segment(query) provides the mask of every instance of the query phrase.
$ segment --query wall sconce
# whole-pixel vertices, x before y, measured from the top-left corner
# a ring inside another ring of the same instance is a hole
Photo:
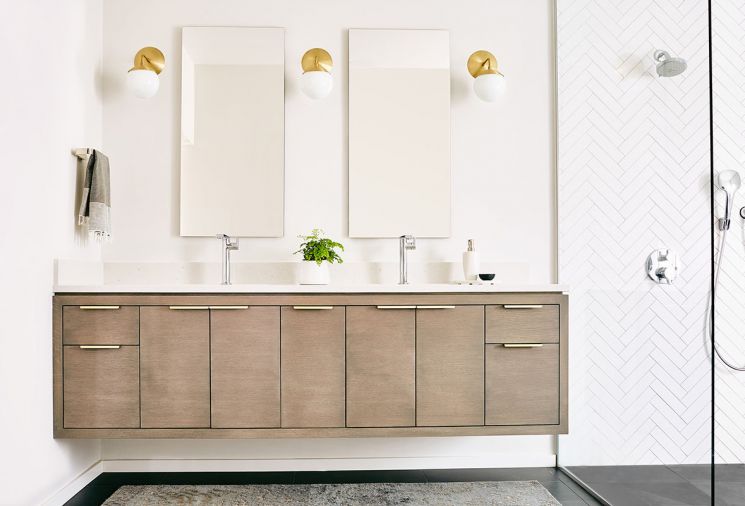
[[[475,79],[473,85],[474,91],[479,98],[486,102],[494,102],[504,93],[506,86],[504,75],[499,72],[496,57],[490,52],[483,50],[475,51],[468,59],[467,64],[468,71]]]
[[[303,56],[301,60],[301,64],[303,71],[301,78],[301,89],[307,96],[313,99],[319,99],[327,97],[330,93],[333,87],[333,79],[330,73],[333,64],[331,56],[327,51],[321,48],[314,48],[307,51]]]
[[[150,98],[156,94],[159,88],[159,80],[158,76],[164,68],[165,64],[165,58],[163,54],[159,49],[152,47],[146,47],[139,50],[136,54],[134,60],[134,66],[128,71],[127,80],[127,86],[134,95],[140,98]]]

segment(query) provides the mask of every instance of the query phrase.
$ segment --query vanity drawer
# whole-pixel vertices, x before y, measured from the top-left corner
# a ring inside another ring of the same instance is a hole
[[[531,343],[514,345],[508,344],[487,344],[485,351],[485,425],[548,425],[559,424],[559,382],[560,360],[558,344]]]
[[[139,345],[139,306],[117,306],[91,305],[89,306],[63,306],[63,345]]]
[[[559,305],[527,304],[505,304],[503,305],[489,305],[485,307],[486,330],[485,335],[487,343],[559,343],[560,328]]]
[[[64,428],[138,428],[140,424],[139,346],[118,346],[106,348],[87,348],[79,346],[63,346],[63,384]]]

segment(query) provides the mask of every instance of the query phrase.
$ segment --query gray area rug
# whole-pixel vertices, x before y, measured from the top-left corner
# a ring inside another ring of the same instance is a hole
[[[180,505],[263,505],[312,505],[316,506],[337,505],[361,506],[366,505],[392,505],[405,504],[411,506],[426,505],[430,506],[449,505],[552,506],[561,505],[538,481],[505,481],[501,482],[394,483],[279,485],[166,485],[122,486],[103,504],[107,506],[143,506],[175,504]]]

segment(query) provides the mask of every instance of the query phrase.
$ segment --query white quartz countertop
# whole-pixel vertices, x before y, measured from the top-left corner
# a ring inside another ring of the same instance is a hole
[[[54,285],[54,293],[211,293],[254,294],[279,293],[454,293],[498,293],[531,292],[568,293],[567,285],[551,284],[454,284],[421,284],[399,285],[395,284],[323,285],[273,284],[235,284],[226,286],[217,284],[142,284],[138,285],[114,284],[86,285]]]

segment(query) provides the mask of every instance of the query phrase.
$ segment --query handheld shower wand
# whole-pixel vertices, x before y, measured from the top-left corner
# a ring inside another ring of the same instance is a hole
[[[741,179],[739,173],[733,170],[727,170],[719,173],[716,182],[716,187],[725,193],[726,198],[725,203],[724,216],[718,219],[719,237],[719,246],[717,254],[711,298],[710,303],[715,299],[718,289],[719,281],[719,277],[721,270],[726,242],[726,237],[731,225],[731,215],[734,203],[735,194],[741,185]],[[741,366],[733,363],[723,356],[713,338],[714,327],[711,321],[710,306],[706,319],[706,332],[710,334],[713,351],[726,366],[736,371],[745,372],[745,365]],[[743,216],[743,209],[739,213]]]
[[[724,216],[718,220],[719,230],[722,231],[729,230],[731,222],[731,215],[734,202],[734,198],[735,194],[741,185],[741,179],[739,174],[733,170],[727,170],[719,173],[717,177],[717,187],[724,192],[726,197],[725,204],[725,209]]]

